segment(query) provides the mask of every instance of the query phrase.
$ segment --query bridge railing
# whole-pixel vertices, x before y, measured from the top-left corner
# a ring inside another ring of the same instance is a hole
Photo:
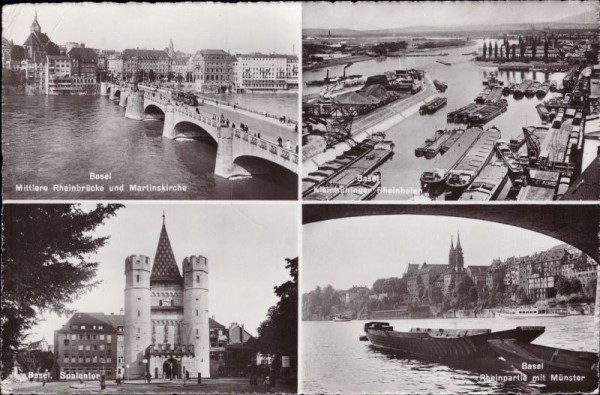
[[[221,101],[213,97],[207,96],[201,94],[195,93],[195,96],[199,99],[211,102],[215,104],[220,103],[238,109],[253,113],[259,115],[278,120],[281,118],[275,115],[262,112],[249,108],[238,105],[240,104],[233,103],[226,101]],[[161,90],[166,92],[166,90],[160,88],[156,88],[140,84],[139,83],[138,87],[146,91],[161,92]],[[298,121],[291,119],[285,119],[293,125],[298,126]]]
[[[287,161],[291,161],[295,164],[298,164],[298,154],[291,150],[264,139],[254,136],[249,133],[237,128],[233,128],[235,137],[258,147],[261,149],[266,150],[278,156]],[[214,115],[208,116],[192,110],[186,106],[177,106],[173,106],[173,111],[191,118],[208,125],[218,128],[219,124],[218,120]],[[165,105],[170,103],[170,100],[160,98],[160,96],[154,96],[150,93],[146,92],[143,96],[149,100],[157,102]],[[222,121],[220,127],[229,127]]]
[[[234,128],[234,137],[243,141],[247,142],[252,145],[254,145],[263,150],[268,151],[273,154],[277,155],[285,161],[290,161],[294,163],[294,164],[298,164],[298,154],[289,149],[278,145],[269,141],[250,134],[240,129]]]

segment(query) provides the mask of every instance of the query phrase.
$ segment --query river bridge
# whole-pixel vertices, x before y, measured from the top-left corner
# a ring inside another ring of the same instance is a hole
[[[294,173],[298,174],[298,141],[297,126],[291,122],[282,122],[267,114],[262,114],[224,104],[214,100],[200,98],[198,106],[191,106],[172,99],[169,91],[148,86],[125,83],[115,83],[103,82],[100,87],[101,95],[108,96],[111,100],[118,101],[120,106],[126,108],[125,117],[132,120],[163,119],[163,137],[171,139],[194,138],[204,133],[210,136],[217,144],[217,156],[215,166],[215,174],[221,177],[248,176],[248,172],[236,163],[237,159],[243,157],[259,158],[282,167]]]

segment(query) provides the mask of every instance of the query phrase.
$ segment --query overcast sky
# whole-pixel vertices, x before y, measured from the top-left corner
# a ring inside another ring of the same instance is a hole
[[[209,270],[209,314],[222,324],[228,326],[233,322],[242,323],[251,334],[256,335],[256,328],[265,319],[268,309],[279,301],[272,288],[290,279],[285,259],[297,257],[297,206],[292,204],[129,204],[96,230],[98,235],[110,235],[110,239],[94,258],[99,264],[98,279],[104,281],[101,285],[72,304],[71,308],[87,312],[117,313],[124,307],[125,267],[125,257],[134,254],[148,255],[153,261],[162,225],[162,213],[165,209],[167,230],[178,266],[181,274],[183,258],[192,255],[203,255],[208,258]],[[33,341],[45,336],[49,343],[53,343],[53,333],[70,318],[49,314],[33,330],[28,340]]]
[[[208,4],[188,3],[166,4],[126,4],[64,3],[60,4],[23,4],[3,6],[3,36],[21,45],[30,33],[30,28],[36,9],[43,34],[48,34],[53,41],[59,45],[68,42],[83,42],[89,47],[121,50],[129,48],[165,49],[168,45],[171,36],[175,49],[190,52],[202,49],[222,49],[234,52],[250,52],[254,51],[286,53],[292,53],[293,44],[297,55],[299,53],[301,21],[300,4],[271,3],[267,4]]]
[[[502,23],[528,23],[553,21],[593,9],[595,2],[570,1],[566,2],[555,1],[493,2],[489,1],[441,2],[370,3],[361,3],[355,4],[348,2],[331,4],[327,2],[319,3],[303,3],[303,28],[341,28],[361,30],[396,28],[425,25],[430,26],[438,26],[467,25],[485,23],[495,24]]]
[[[459,231],[466,266],[473,265],[490,265],[493,259],[530,254],[564,243],[544,235],[512,226],[479,220],[438,216],[395,215],[397,216],[367,216],[324,221],[303,225],[303,259],[301,269],[301,292],[304,293],[314,289],[317,285],[324,286],[331,284],[335,289],[347,289],[355,285],[371,286],[378,278],[401,277],[408,263],[448,264],[448,256],[452,234],[456,244],[456,236]]]

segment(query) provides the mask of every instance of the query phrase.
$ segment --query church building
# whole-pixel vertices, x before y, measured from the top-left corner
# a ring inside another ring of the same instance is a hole
[[[23,45],[25,52],[25,57],[35,63],[42,63],[46,61],[46,56],[51,55],[55,56],[60,55],[60,51],[57,45],[51,41],[49,37],[41,31],[41,27],[37,19],[37,11],[34,16],[34,20],[30,28],[30,34]]]

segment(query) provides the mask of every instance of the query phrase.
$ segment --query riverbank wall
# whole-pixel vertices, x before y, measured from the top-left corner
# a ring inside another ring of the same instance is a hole
[[[385,132],[418,112],[421,105],[430,100],[436,95],[436,91],[432,81],[428,74],[425,74],[425,81],[421,91],[402,100],[396,101],[375,110],[371,113],[364,116],[353,124],[350,138],[337,144],[323,152],[313,156],[303,162],[303,177],[305,177],[310,173],[315,171],[318,167],[327,162],[361,142],[368,138],[375,132]]]

